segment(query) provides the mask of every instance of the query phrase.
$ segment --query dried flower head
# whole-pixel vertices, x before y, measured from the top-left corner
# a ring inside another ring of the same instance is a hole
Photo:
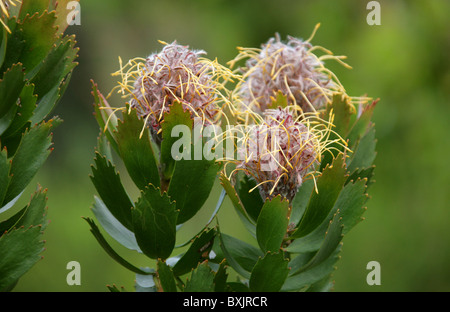
[[[313,115],[308,116],[296,114],[295,106],[286,108],[268,109],[263,113],[264,117],[261,123],[249,126],[245,134],[238,145],[238,161],[233,161],[237,165],[235,170],[242,170],[256,181],[260,193],[263,199],[270,198],[279,195],[291,201],[306,178],[313,178],[316,173],[315,167],[319,163],[324,152],[328,150],[330,144],[338,141],[345,147],[345,143],[342,139],[336,140],[328,140],[332,125],[332,121],[326,122]]]
[[[242,68],[243,74],[243,82],[237,86],[236,95],[240,100],[243,106],[260,113],[264,112],[276,97],[276,94],[280,91],[287,97],[289,105],[297,105],[305,112],[315,112],[325,107],[326,103],[331,101],[333,93],[345,93],[344,89],[334,74],[324,66],[324,59],[335,59],[345,66],[350,67],[342,61],[345,56],[335,56],[328,50],[319,46],[313,46],[310,42],[318,28],[318,24],[310,38],[305,41],[289,36],[286,43],[282,42],[277,34],[274,38],[270,38],[266,44],[262,45],[262,49],[244,48],[238,48],[241,53],[229,64],[232,68],[238,61],[246,59],[246,66]],[[314,54],[313,50],[322,50],[326,54],[319,57]]]
[[[227,91],[224,86],[233,76],[232,72],[219,64],[217,60],[213,61],[200,57],[207,52],[200,50],[192,50],[175,42],[169,44],[161,42],[165,45],[161,52],[152,54],[147,59],[137,58],[129,61],[125,68],[121,65],[121,69],[114,75],[120,75],[122,79],[118,87],[124,96],[130,96],[130,105],[137,109],[138,113],[146,119],[147,126],[154,132],[158,132],[165,112],[169,111],[169,106],[176,101],[180,102],[186,110],[191,111],[191,116],[201,118],[204,124],[214,124],[219,121],[221,112],[220,105],[227,100]]]
[[[21,4],[21,0],[0,0],[0,4],[1,14],[0,22],[6,30],[10,33],[12,33],[11,32],[5,20],[4,21],[5,17],[8,18],[10,17],[9,10],[11,5],[14,6]]]

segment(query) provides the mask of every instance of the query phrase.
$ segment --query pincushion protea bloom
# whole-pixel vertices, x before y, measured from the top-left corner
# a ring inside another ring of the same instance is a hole
[[[242,170],[256,181],[260,193],[263,199],[272,198],[279,195],[291,201],[304,180],[308,178],[314,178],[315,166],[320,163],[323,153],[329,149],[330,144],[337,142],[345,146],[345,142],[340,138],[336,140],[328,140],[333,121],[327,122],[312,115],[298,114],[294,106],[289,106],[285,108],[268,109],[263,113],[264,118],[260,123],[248,126],[238,145],[238,161],[230,161],[238,165],[231,175],[238,170]]]
[[[9,33],[11,32],[9,28],[4,20],[5,17],[8,18],[10,17],[9,12],[9,8],[12,4],[12,6],[16,6],[17,4],[21,4],[21,0],[0,0],[0,2],[1,16],[0,21],[3,26]]]
[[[280,92],[287,97],[289,105],[297,105],[305,112],[315,112],[325,107],[327,103],[331,103],[332,95],[336,93],[344,94],[345,90],[336,77],[329,69],[324,66],[324,59],[335,59],[346,67],[351,67],[343,62],[344,56],[335,56],[328,50],[319,46],[313,46],[310,42],[320,24],[318,24],[310,38],[305,41],[289,36],[286,43],[282,42],[278,34],[274,38],[270,38],[267,43],[262,45],[262,49],[246,48],[238,48],[240,52],[236,58],[229,63],[231,68],[239,61],[246,59],[245,67],[240,68],[243,73],[243,82],[236,87],[236,95],[244,107],[260,113],[264,111],[276,97],[276,93]],[[317,56],[312,52],[316,50],[322,50],[326,55]]]
[[[202,57],[206,52],[202,50],[192,50],[185,46],[179,45],[175,41],[170,44],[160,41],[164,46],[161,52],[152,54],[147,59],[137,58],[129,61],[125,68],[121,66],[121,70],[112,75],[119,75],[123,78],[118,87],[123,94],[131,97],[130,106],[136,108],[138,113],[146,119],[146,125],[156,134],[160,129],[160,123],[162,122],[164,113],[168,111],[171,104],[176,101],[181,103],[184,109],[189,110],[193,118],[201,118],[203,124],[215,124],[219,122],[221,113],[221,104],[228,101],[228,92],[224,85],[234,76],[230,70],[220,65],[217,60],[213,61]]]

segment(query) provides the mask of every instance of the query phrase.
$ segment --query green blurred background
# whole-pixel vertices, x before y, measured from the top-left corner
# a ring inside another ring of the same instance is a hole
[[[290,35],[307,39],[317,22],[322,24],[312,43],[326,47],[338,55],[346,55],[353,69],[349,70],[331,61],[326,64],[336,73],[350,95],[367,95],[380,99],[374,118],[377,128],[376,182],[371,189],[365,220],[344,237],[343,251],[334,274],[336,291],[450,291],[450,167],[449,163],[450,101],[450,2],[446,0],[381,1],[381,26],[369,26],[366,22],[368,1],[218,0],[165,1],[81,0],[81,26],[70,26],[67,32],[76,34],[80,51],[79,62],[68,90],[54,114],[65,120],[54,132],[55,149],[29,188],[30,195],[38,182],[48,190],[48,215],[51,222],[45,233],[46,249],[41,260],[19,282],[14,291],[107,291],[106,284],[114,284],[133,290],[134,274],[113,261],[96,242],[82,216],[94,216],[90,210],[95,192],[89,176],[99,129],[94,121],[89,79],[94,79],[105,94],[117,83],[110,74],[118,69],[118,55],[125,61],[136,56],[144,57],[162,47],[156,40],[175,41],[193,48],[207,50],[209,58],[217,58],[223,65],[235,56],[237,46],[257,47],[278,32],[283,39]],[[227,232],[250,242],[250,237],[243,230],[231,206],[227,201],[220,213],[222,227]],[[195,232],[197,222],[204,222],[213,208],[219,192],[217,187],[201,214],[185,228],[187,234]],[[381,286],[367,286],[367,263],[373,259],[381,264]],[[81,266],[81,286],[68,286],[66,263],[77,260]],[[113,243],[118,252],[136,265],[149,266],[147,259]],[[30,198],[23,195],[23,204]]]

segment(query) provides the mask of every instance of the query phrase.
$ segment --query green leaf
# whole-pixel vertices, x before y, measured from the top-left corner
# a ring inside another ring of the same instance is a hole
[[[21,0],[22,4],[20,10],[19,19],[24,19],[25,18],[27,14],[32,15],[38,12],[42,13],[43,11],[47,9],[49,5],[49,1],[47,0]]]
[[[256,185],[255,181],[243,173],[239,178],[236,179],[236,183],[235,188],[242,203],[245,210],[252,219],[252,220],[256,221],[263,206],[264,202],[260,194],[257,189],[250,192],[250,190],[254,189]]]
[[[102,200],[96,196],[94,196],[94,203],[92,209],[95,216],[100,224],[107,233],[118,242],[125,247],[131,250],[135,250],[142,253],[137,243],[136,238],[133,232],[128,229],[114,217],[112,213],[108,209]]]
[[[90,230],[98,242],[110,257],[123,266],[129,270],[138,274],[146,275],[151,274],[142,270],[131,264],[123,258],[116,252],[112,248],[105,239],[98,228],[93,219],[86,217],[82,218],[89,224],[91,228]]]
[[[56,19],[55,13],[44,12],[41,14],[34,14],[30,16],[24,16],[22,21],[19,21],[10,39],[13,41],[13,45],[8,45],[6,53],[5,61],[3,65],[3,69],[9,67],[15,63],[20,62],[26,70],[26,74],[33,72],[37,72],[43,61],[52,48],[57,39],[57,30],[54,26]]]
[[[290,274],[288,275],[292,275],[297,272],[309,262],[314,256],[316,252],[320,247],[320,244],[317,249],[312,252],[304,252],[299,254],[291,253],[287,248],[286,252],[287,250],[289,252],[290,260],[288,265],[290,268]],[[321,238],[321,242],[322,242],[325,235],[325,233]]]
[[[340,211],[341,222],[344,226],[343,230],[343,234],[347,233],[358,223],[362,220],[362,216],[366,209],[366,208],[362,206],[366,203],[368,197],[367,190],[367,179],[359,179],[353,183],[348,183],[344,188],[336,202],[335,206],[332,210]]]
[[[221,172],[219,179],[222,185],[230,199],[239,217],[249,232],[254,236],[256,236],[256,228],[255,223],[250,217],[244,207],[235,189],[228,178]]]
[[[157,288],[154,279],[154,273],[155,273],[154,269],[150,268],[145,268],[146,273],[152,273],[150,274],[146,274],[144,275],[136,273],[135,286],[136,292],[156,292]]]
[[[114,164],[114,160],[112,155],[111,146],[111,145],[103,131],[100,131],[97,141],[96,151],[101,155],[102,155],[107,158],[108,161],[112,164]]]
[[[32,77],[30,72],[25,78],[32,80],[30,81],[36,85],[36,94],[38,94],[40,98],[51,90],[55,85],[59,85],[66,76],[75,68],[77,64],[74,60],[76,59],[79,48],[75,48],[76,43],[75,36],[67,36],[63,38],[55,45],[42,62],[38,72]]]
[[[37,262],[42,258],[40,255],[44,249],[44,243],[41,239],[42,230],[40,226],[37,226],[29,228],[21,228],[13,230],[5,234],[0,237],[0,250],[2,251],[0,254],[0,292],[10,288],[12,284],[16,283],[19,278],[24,274]]]
[[[198,263],[205,259],[209,253],[212,247],[216,233],[214,229],[205,229],[205,231],[194,239],[190,247],[181,257],[173,267],[172,269],[175,276],[180,276],[185,274],[189,272],[196,267]]]
[[[15,226],[17,227],[22,226],[26,228],[33,226],[40,226],[42,231],[46,229],[47,223],[46,215],[47,213],[46,209],[47,199],[46,195],[48,190],[43,190],[39,185],[37,191],[33,195],[29,204],[24,208],[22,216],[18,222]]]
[[[214,282],[215,274],[208,265],[207,261],[206,261],[198,265],[196,269],[192,271],[190,279],[187,281],[186,286],[184,290],[186,292],[214,292]]]
[[[288,262],[283,256],[282,252],[273,253],[269,252],[257,262],[251,273],[249,284],[251,291],[258,292],[278,292],[283,285],[289,273]]]
[[[176,236],[176,228],[178,212],[175,202],[172,202],[166,193],[161,194],[160,189],[150,184],[144,191],[141,191],[141,196],[136,203],[134,209],[132,210],[133,226],[137,242],[144,254],[153,259],[165,259],[169,257],[175,246]]]
[[[339,209],[332,220],[331,220],[323,241],[320,248],[311,260],[297,271],[293,273],[294,275],[311,269],[316,266],[323,262],[331,256],[338,246],[342,239],[343,224],[341,219]]]
[[[7,193],[4,200],[4,203],[8,203],[21,193],[44,163],[50,153],[51,141],[52,136],[51,131],[54,126],[60,123],[60,119],[46,121],[34,126],[23,135],[23,138],[19,146],[11,163],[10,175],[11,177]]]
[[[270,200],[266,201],[263,206],[257,221],[256,230],[256,235],[258,243],[262,251],[265,253],[269,251],[276,252],[281,248],[281,245],[286,234],[289,220],[288,218],[289,210],[289,202],[282,199],[281,195],[279,195]]]
[[[341,94],[337,94],[333,96],[332,103],[327,106],[327,110],[326,114],[329,120],[330,115],[333,114],[333,119],[334,131],[344,138],[347,134],[349,130],[351,116],[355,114],[353,106],[349,102],[350,98],[346,96],[342,96]]]
[[[374,101],[369,105],[365,107],[361,114],[361,115],[356,121],[349,132],[347,139],[348,139],[350,148],[353,148],[355,145],[366,132],[369,127],[373,113],[373,112],[378,101],[377,99],[376,101]]]
[[[46,190],[42,190],[42,189],[39,185],[37,191],[33,195],[30,202],[22,209],[8,219],[0,223],[0,236],[7,232],[20,227],[28,228],[32,226],[40,226],[42,231],[46,228],[47,224],[46,214],[47,212],[46,205],[47,201],[46,194]]]
[[[309,286],[309,288],[305,291],[310,292],[327,292],[331,291],[334,285],[331,274],[320,280],[318,281]]]
[[[4,27],[1,27],[0,30],[0,38],[1,42],[0,47],[0,67],[1,69],[5,58],[6,51],[8,38],[8,33]],[[0,76],[1,78],[1,73]]]
[[[8,128],[11,124],[16,114],[18,108],[18,104],[16,102],[4,116],[0,118],[0,135],[4,135],[3,134]]]
[[[91,165],[92,173],[90,177],[98,193],[108,209],[116,219],[128,229],[133,232],[133,226],[132,222],[131,209],[133,205],[121,182],[119,173],[116,173],[114,166],[103,156],[97,153],[95,159],[96,168]]]
[[[333,128],[329,136],[328,141],[333,142],[328,145],[328,152],[323,155],[323,159],[321,163],[320,170],[321,172],[328,165],[332,163],[333,159],[337,157],[340,152],[344,152],[343,140],[346,136],[349,130],[351,118],[355,115],[353,104],[349,103],[350,99],[348,97],[337,94],[333,96],[333,102],[328,105],[323,119],[332,122]]]
[[[239,249],[236,248],[230,244],[230,248],[224,241],[224,234],[220,232],[219,227],[218,229],[218,235],[220,242],[220,246],[223,252],[224,256],[224,257],[229,265],[239,274],[245,278],[248,279],[250,278],[250,271],[248,268],[244,268],[242,264],[241,266],[242,261],[240,261],[236,260],[234,256],[230,253],[233,252],[236,256],[236,253],[239,253]],[[247,260],[252,260],[249,258],[244,258]],[[239,247],[245,246],[246,245],[239,245]],[[250,269],[254,267],[252,265]]]
[[[359,179],[367,179],[367,184],[366,182],[367,187],[371,185],[374,181],[372,181],[374,174],[375,165],[372,166],[368,168],[360,169],[355,170],[349,177],[348,177],[346,182],[344,183],[347,184],[351,182],[351,181],[355,181]]]
[[[1,147],[7,151],[8,158],[12,158],[15,154],[22,140],[24,133],[28,131],[30,127],[30,123],[27,123],[25,126],[14,134],[8,137],[1,137]]]
[[[323,171],[322,175],[317,178],[317,184],[318,192],[313,192],[307,208],[300,222],[298,229],[292,234],[291,238],[297,238],[302,237],[310,233],[323,222],[333,207],[343,187],[346,177],[346,170],[344,160],[344,155],[340,154],[337,158],[335,158],[331,166],[327,166]]]
[[[63,80],[60,85],[56,85],[46,94],[38,101],[36,109],[33,115],[30,120],[33,123],[38,122],[43,119],[47,117],[55,107],[62,97],[69,84],[71,77],[72,73],[69,73]]]
[[[140,119],[136,113],[136,109],[131,109],[129,113],[123,112],[123,122],[119,122],[117,128],[115,135],[116,142],[117,142],[120,154],[130,176],[138,188],[142,190],[150,183],[157,187],[160,187],[160,177],[155,156],[156,154],[152,147],[149,136],[148,128],[146,126],[144,120]]]
[[[37,122],[49,115],[63,95],[66,89],[73,70],[79,64],[74,61],[77,56],[79,49],[75,47],[76,42],[74,36],[65,36],[59,43],[55,45],[39,66],[38,70],[28,73],[26,77],[28,79],[36,86],[35,92],[38,96],[37,109],[36,107],[35,113],[31,120]]]
[[[161,285],[162,288],[164,292],[177,292],[176,284],[174,279],[174,275],[170,267],[163,261],[159,259],[157,263],[157,272]]]
[[[298,190],[292,202],[292,211],[289,219],[289,223],[295,226],[297,226],[301,219],[306,209],[308,204],[311,197],[312,192],[314,192],[314,182],[313,178],[308,180],[304,181]]]
[[[207,228],[213,220],[217,214],[223,202],[226,195],[226,191],[222,190],[218,201],[216,205],[215,209],[212,214],[210,218],[203,228],[197,233],[194,237],[187,240],[183,243],[177,245],[175,248],[179,248],[187,246],[190,242],[191,242]]]
[[[340,246],[338,246],[331,256],[326,259],[325,261],[318,265],[309,269],[298,274],[292,275],[287,278],[285,283],[282,287],[281,291],[299,291],[316,283],[321,280],[328,277],[335,269],[334,265],[339,259]]]
[[[333,208],[327,218],[313,231],[307,235],[298,239],[295,239],[287,249],[288,252],[297,253],[301,253],[315,251],[319,249],[327,231],[330,221],[338,210],[340,211],[341,222],[344,226],[343,234],[347,233],[352,228],[361,220],[361,217],[365,210],[363,206],[367,198],[366,189],[366,180],[359,180],[354,183],[350,183],[345,186],[339,195]]]
[[[226,234],[221,232],[221,236],[219,240],[220,247],[224,255],[220,254],[218,250],[217,253],[216,259],[224,259],[231,260],[228,262],[235,262],[244,270],[249,274],[260,257],[264,257],[264,253],[258,248],[252,245],[234,237]],[[229,256],[225,256],[224,248],[228,255]]]
[[[219,169],[219,165],[213,161],[203,160],[178,160],[175,165],[175,169],[169,185],[168,192],[171,199],[175,201],[180,212],[178,217],[177,224],[183,223],[192,218],[201,208],[209,196],[213,186],[217,173]]]
[[[19,97],[18,105],[16,113],[8,129],[3,133],[2,137],[7,137],[15,134],[19,131],[25,126],[26,126],[29,121],[33,115],[33,113],[36,108],[36,104],[37,96],[34,95],[34,84],[26,84],[23,89]]]
[[[183,109],[182,103],[175,102],[169,106],[169,112],[163,113],[163,121],[161,124],[162,133],[161,152],[161,159],[160,163],[163,176],[166,180],[170,180],[174,171],[175,165],[175,160],[172,155],[172,144],[180,139],[172,135],[172,131],[174,127],[179,126],[186,125],[192,132],[193,125],[193,121],[191,118],[189,111]]]
[[[227,265],[226,267],[226,262],[225,260],[220,263],[218,270],[215,272],[214,285],[214,292],[225,292],[227,289],[227,285],[226,280],[227,282],[228,275],[226,271]]]
[[[375,127],[373,124],[368,131],[360,140],[357,144],[356,149],[351,157],[348,161],[348,171],[353,173],[355,170],[360,169],[367,168],[371,167],[376,157],[376,146],[375,131]]]
[[[2,104],[0,106],[0,119],[4,116],[15,106],[20,95],[25,84],[24,78],[24,74],[22,64],[15,64],[3,74],[3,78],[0,82],[0,99],[2,100]]]
[[[6,195],[7,189],[10,181],[10,177],[9,173],[10,169],[10,162],[8,161],[6,148],[2,150],[0,146],[0,211],[3,206],[2,204]]]

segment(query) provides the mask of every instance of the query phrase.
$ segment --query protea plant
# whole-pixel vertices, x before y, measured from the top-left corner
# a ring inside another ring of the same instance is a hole
[[[336,57],[327,52],[326,56],[317,57],[312,54],[311,38],[305,41],[291,37],[284,44],[277,36],[260,49],[241,49],[237,58],[230,62],[232,68],[240,59],[250,58],[244,67],[233,71],[200,56],[204,51],[195,51],[175,43],[165,45],[162,51],[145,58],[131,60],[115,74],[121,77],[117,90],[125,97],[125,105],[112,108],[94,83],[95,114],[101,129],[92,176],[92,180],[99,194],[92,208],[95,216],[106,232],[123,245],[157,261],[154,268],[139,268],[125,260],[113,250],[92,218],[85,218],[98,241],[115,260],[137,274],[136,290],[167,291],[318,291],[331,289],[331,276],[338,258],[343,235],[362,219],[374,168],[375,148],[374,125],[370,122],[375,103],[367,104],[370,99],[350,97],[334,75],[324,67],[323,60],[332,58],[342,62],[343,57]],[[211,194],[211,189],[217,177],[223,188],[210,220],[200,228],[199,234],[176,247],[177,229],[197,213]],[[217,213],[227,196],[245,226],[255,239],[254,245],[233,236],[234,228],[222,228]],[[139,198],[131,200],[114,165],[114,153],[122,160],[134,184],[141,190]],[[214,159],[206,158],[204,153],[197,154],[197,146],[202,151],[211,141],[206,142],[203,129],[221,124],[212,139]],[[179,144],[180,133],[188,134],[188,144]],[[231,269],[238,276],[238,280],[227,280]],[[177,247],[188,247],[186,252],[177,255]],[[219,147],[222,142],[230,142],[225,151]],[[229,89],[227,81],[237,82]],[[114,285],[110,290],[119,291]],[[180,131],[180,126],[188,131]]]
[[[65,30],[68,25],[65,10],[67,1],[23,0],[0,1],[1,13],[0,42],[0,176],[0,214],[16,207],[16,203],[52,150],[52,131],[61,121],[58,117],[48,118],[52,111],[63,95],[68,85],[78,52],[74,36],[64,35]],[[46,213],[46,190],[38,186],[29,203],[0,224],[0,291],[12,290],[21,276],[25,273],[39,260],[44,249],[43,232],[47,224]]]
[[[126,247],[144,254],[148,257],[157,261],[157,267],[146,270],[134,266],[113,251],[92,218],[85,218],[96,238],[113,258],[140,276],[137,280],[136,289],[141,290],[143,284],[138,282],[146,275],[151,286],[149,290],[175,290],[175,278],[181,289],[189,290],[191,286],[180,284],[179,276],[186,274],[207,258],[216,232],[208,227],[209,223],[201,226],[199,234],[179,246],[175,245],[177,232],[179,228],[197,214],[209,196],[221,165],[213,159],[207,159],[202,155],[195,157],[194,142],[200,142],[200,148],[204,143],[200,132],[195,134],[194,128],[221,124],[221,107],[227,100],[227,90],[224,86],[233,76],[230,70],[211,60],[200,57],[205,52],[192,50],[175,42],[170,44],[163,43],[164,47],[160,52],[143,59],[139,58],[131,60],[115,74],[121,78],[116,90],[125,97],[124,106],[113,109],[94,83],[93,88],[95,114],[101,129],[91,179],[98,193],[92,210],[98,221],[111,236]],[[133,201],[128,194],[114,165],[113,153],[119,156],[133,182],[140,190],[140,197]],[[173,144],[180,139],[172,134],[180,125],[188,132],[187,157],[180,159],[174,156]],[[180,255],[170,258],[176,248],[189,246],[188,251]],[[115,116],[119,111],[122,116]]]
[[[272,39],[261,49],[242,49],[237,59],[241,59],[244,55],[251,58],[243,70],[244,78],[235,91],[238,98],[236,110],[245,123],[252,124],[250,134],[257,132],[259,136],[251,135],[244,136],[242,148],[246,153],[250,150],[254,153],[238,161],[230,161],[231,167],[225,166],[221,174],[221,182],[244,225],[255,238],[255,244],[249,244],[226,233],[228,229],[220,229],[217,242],[213,250],[219,255],[216,260],[224,259],[240,276],[241,280],[232,284],[233,289],[257,291],[328,291],[333,285],[331,276],[339,256],[343,236],[362,219],[368,197],[367,190],[372,181],[375,155],[375,129],[371,119],[375,103],[367,104],[369,99],[365,97],[349,97],[336,78],[320,61],[329,57],[318,58],[310,54],[313,48],[309,42],[290,37],[288,43],[282,43],[278,38]],[[338,61],[344,58],[332,56]]]

